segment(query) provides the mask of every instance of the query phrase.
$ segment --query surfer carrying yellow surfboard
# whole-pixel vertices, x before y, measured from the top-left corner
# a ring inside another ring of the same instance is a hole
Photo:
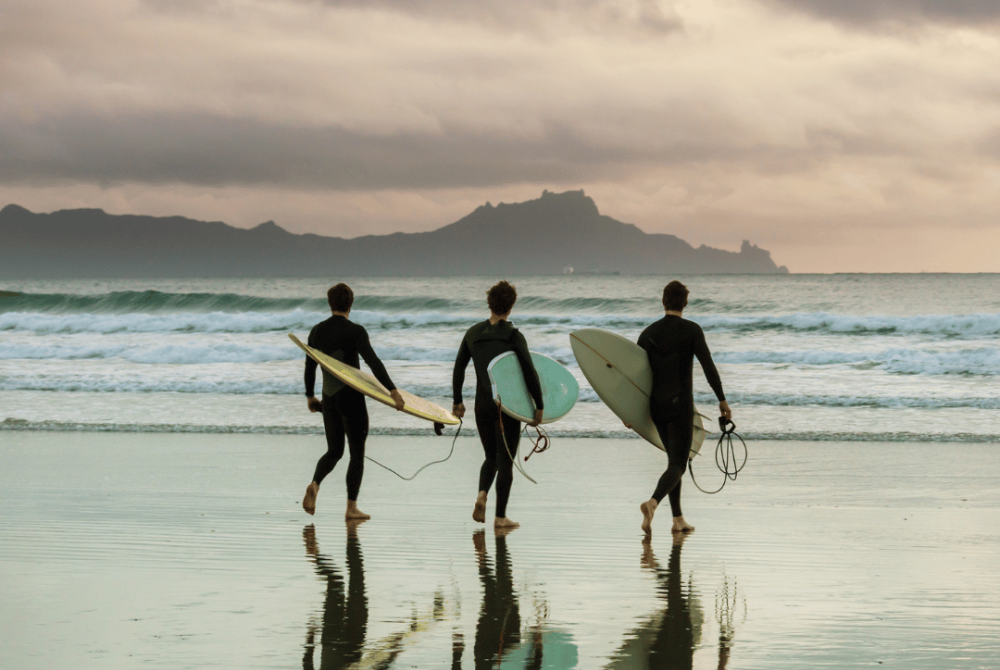
[[[474,325],[466,332],[458,351],[453,374],[453,415],[463,417],[465,413],[462,390],[469,361],[473,361],[477,377],[475,410],[476,426],[486,456],[480,471],[479,490],[473,513],[473,520],[484,523],[487,495],[496,478],[496,497],[495,528],[516,528],[519,524],[506,517],[506,510],[513,478],[513,456],[516,452],[521,430],[521,422],[500,411],[492,395],[488,366],[496,356],[511,351],[517,354],[527,388],[535,404],[534,420],[527,425],[537,426],[543,418],[543,404],[541,386],[524,337],[508,320],[517,297],[515,286],[501,280],[487,292],[487,302],[491,313],[489,319]]]
[[[305,363],[305,388],[308,409],[312,412],[322,412],[328,449],[318,461],[312,482],[308,485],[302,504],[307,513],[314,514],[320,484],[343,456],[346,436],[350,457],[346,478],[347,488],[347,502],[346,519],[369,519],[370,515],[361,512],[356,506],[363,475],[366,439],[370,422],[364,396],[323,369],[322,402],[314,396],[317,362],[307,355]],[[372,348],[366,330],[348,319],[354,298],[352,289],[342,282],[330,288],[327,295],[332,314],[330,318],[314,326],[308,338],[308,345],[338,360],[354,367],[359,367],[359,356],[364,359],[379,382],[389,390],[398,410],[403,410],[404,400],[391,380],[384,366]]]
[[[691,442],[694,410],[692,380],[693,358],[698,358],[709,384],[717,396],[721,416],[731,421],[732,412],[725,398],[720,377],[712,360],[702,329],[698,324],[682,318],[682,313],[687,304],[689,289],[676,279],[665,286],[662,301],[666,316],[644,329],[638,340],[638,345],[646,350],[653,373],[653,384],[650,396],[650,413],[668,454],[668,467],[661,476],[652,497],[639,506],[643,516],[642,529],[647,535],[651,535],[651,524],[656,509],[663,498],[668,496],[673,517],[672,532],[689,532],[695,529],[683,517],[680,501],[682,477],[686,469]]]

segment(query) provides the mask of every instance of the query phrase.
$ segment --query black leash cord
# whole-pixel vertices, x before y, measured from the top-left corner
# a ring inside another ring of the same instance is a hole
[[[401,479],[407,481],[411,481],[425,469],[430,466],[435,464],[442,463],[450,459],[454,451],[455,445],[463,425],[461,418],[460,419],[459,427],[454,437],[448,456],[443,459],[431,462],[424,465],[415,472],[412,476],[408,477],[402,476],[394,470],[380,463],[369,456],[365,456],[366,459],[387,470],[394,474]]]
[[[721,485],[716,491],[707,491],[698,485],[693,470],[693,459],[689,460],[688,467],[692,480],[697,488],[701,491],[708,494],[716,494],[723,489],[727,481],[735,481],[738,474],[746,464],[748,456],[748,452],[745,442],[735,431],[736,425],[730,420],[720,417],[719,424],[722,434],[717,443],[715,456],[718,469],[725,475]],[[733,437],[737,439],[742,446],[744,453],[743,462],[736,466],[737,460]]]
[[[529,460],[530,456],[536,453],[541,453],[547,450],[550,446],[550,440],[546,432],[540,426],[534,426],[536,433],[536,438],[532,439],[528,431],[529,426],[526,424],[524,428],[524,434],[526,439],[533,443],[533,448],[524,458],[525,463]]]

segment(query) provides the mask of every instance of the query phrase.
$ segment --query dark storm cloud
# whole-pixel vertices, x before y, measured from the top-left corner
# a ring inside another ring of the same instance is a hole
[[[513,183],[548,182],[563,183],[624,174],[653,163],[677,163],[732,158],[734,152],[721,141],[679,141],[650,148],[615,146],[590,141],[564,123],[549,123],[541,136],[523,137],[451,128],[441,135],[412,132],[380,136],[333,128],[288,127],[257,120],[227,118],[201,114],[115,116],[64,117],[33,122],[9,121],[0,125],[0,183],[71,181],[100,184],[132,182],[152,184],[179,183],[203,186],[266,185],[357,190],[491,186]]]
[[[767,5],[787,8],[839,23],[862,27],[883,27],[917,25],[927,23],[939,23],[956,26],[976,27],[986,24],[995,27],[1000,24],[1000,3],[996,0],[761,0]]]

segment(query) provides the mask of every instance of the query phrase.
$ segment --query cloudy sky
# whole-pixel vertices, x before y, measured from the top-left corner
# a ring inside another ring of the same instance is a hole
[[[748,238],[795,272],[868,271],[1000,271],[1000,2],[993,0],[94,0],[0,0],[0,206],[13,202],[37,211],[99,206],[112,213],[179,214],[246,227],[271,219],[292,231],[347,236],[433,229],[452,222],[483,203],[535,199],[544,190],[585,189],[603,213],[652,231],[735,251]]]

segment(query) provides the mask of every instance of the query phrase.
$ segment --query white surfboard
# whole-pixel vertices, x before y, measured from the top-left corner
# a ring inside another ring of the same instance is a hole
[[[396,404],[389,391],[371,374],[337,360],[303,343],[292,333],[288,333],[289,338],[325,370],[352,388],[375,400],[394,408]],[[455,425],[460,423],[459,419],[446,409],[438,405],[402,389],[399,390],[405,404],[402,411],[413,416],[440,424]]]
[[[534,401],[528,391],[517,354],[511,351],[498,355],[488,364],[488,372],[491,382],[494,400],[500,400],[502,412],[522,422],[530,422],[533,418],[535,407]],[[563,417],[573,408],[579,393],[579,386],[576,380],[566,368],[557,361],[540,353],[530,352],[532,361],[539,378],[544,406],[542,424],[551,423]]]
[[[653,380],[652,372],[646,351],[635,343],[617,334],[597,329],[583,329],[569,334],[573,352],[583,373],[597,394],[623,422],[631,425],[633,430],[656,447],[665,451],[665,447],[650,414],[649,401]],[[695,410],[693,424],[694,428],[689,459],[697,455],[705,439],[706,433],[701,415]]]

